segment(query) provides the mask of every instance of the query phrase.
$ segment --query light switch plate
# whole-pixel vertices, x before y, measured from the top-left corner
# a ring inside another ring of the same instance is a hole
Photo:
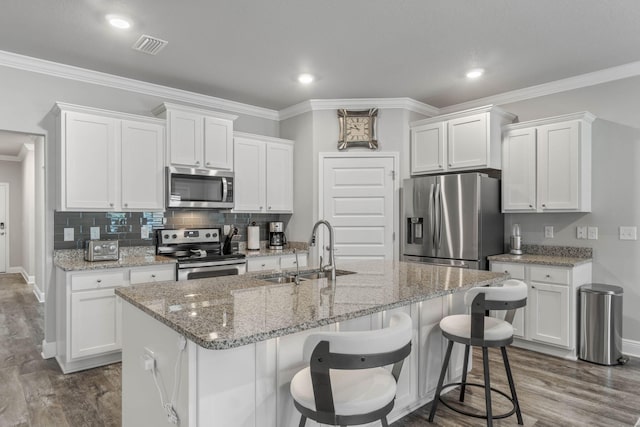
[[[637,240],[637,227],[633,226],[620,226],[619,231],[619,239],[622,240]]]
[[[576,234],[577,239],[587,239],[587,227],[585,226],[578,226],[577,229],[577,236]]]
[[[552,226],[545,226],[544,229],[545,234],[545,238],[553,238],[554,236],[554,227]]]
[[[149,229],[148,225],[142,225],[141,228],[141,239],[149,239]]]
[[[597,240],[598,238],[598,227],[588,227],[588,239],[591,240]]]
[[[64,228],[64,241],[73,241],[74,239],[74,228]]]
[[[100,239],[100,227],[90,227],[90,239],[95,240]]]

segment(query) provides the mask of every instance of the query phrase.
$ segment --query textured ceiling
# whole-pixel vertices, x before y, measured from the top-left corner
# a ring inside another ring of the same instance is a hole
[[[308,99],[410,97],[438,108],[640,60],[640,2],[635,0],[481,0],[188,0],[82,0],[4,0],[0,17],[0,50],[8,51],[278,110]],[[168,46],[155,57],[136,52],[129,47],[144,33],[169,41]],[[130,16],[134,23],[130,29],[121,32],[110,27],[103,18],[108,12]],[[298,84],[295,76],[303,71],[317,75],[317,82],[305,88]],[[488,73],[477,81],[467,81],[463,75],[471,67],[484,67]]]

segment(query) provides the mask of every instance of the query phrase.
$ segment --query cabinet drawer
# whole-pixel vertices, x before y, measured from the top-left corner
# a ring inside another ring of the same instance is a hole
[[[568,269],[557,268],[541,267],[530,267],[530,281],[553,283],[562,284],[570,284],[570,270]]]
[[[247,264],[247,272],[266,270],[275,270],[279,268],[280,262],[280,257],[258,257],[256,258],[248,259]]]
[[[280,260],[280,264],[281,268],[285,269],[290,268],[296,268],[296,255],[285,255],[287,256],[282,256]],[[298,254],[298,263],[299,263],[298,267],[307,267],[307,254]]]
[[[162,266],[140,268],[135,268],[131,269],[130,278],[130,282],[132,285],[142,283],[166,281],[176,281],[176,274],[175,265],[170,265],[168,266],[164,265]]]
[[[119,269],[115,271],[103,271],[99,273],[94,272],[86,274],[75,274],[71,276],[71,290],[74,291],[104,288],[115,287],[127,285],[126,274],[126,270]]]
[[[513,279],[517,279],[524,280],[525,276],[525,269],[524,264],[513,264],[509,263],[491,262],[491,271],[496,272],[502,272],[510,274]]]

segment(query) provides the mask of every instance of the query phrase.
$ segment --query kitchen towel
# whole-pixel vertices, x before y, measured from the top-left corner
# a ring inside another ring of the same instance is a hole
[[[259,226],[247,226],[247,249],[252,250],[259,250],[260,246],[259,242],[260,238]]]

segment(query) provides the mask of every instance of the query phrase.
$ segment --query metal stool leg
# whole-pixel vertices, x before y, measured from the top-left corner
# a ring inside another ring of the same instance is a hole
[[[454,342],[453,341],[449,341],[444,361],[442,367],[437,387],[432,404],[428,420],[429,422],[433,422],[433,421],[443,386],[444,380],[445,375],[448,367],[451,355]]]
[[[460,402],[464,402],[464,396],[465,396],[467,376],[468,364],[470,348],[470,345],[466,344],[465,347],[464,360],[462,376],[461,382],[461,386],[459,400]]]
[[[515,386],[508,359],[506,349],[506,347],[501,347],[501,351],[504,364],[509,384],[511,392],[513,402],[519,425],[523,425],[523,421],[520,408],[519,403],[516,392]]]
[[[389,427],[388,422],[386,416],[381,419],[381,421],[382,427]]]
[[[299,426],[300,427],[304,427],[306,424],[307,417],[303,415],[302,415],[300,419]]]
[[[493,425],[491,398],[490,379],[489,368],[488,347],[482,347],[483,357],[484,378],[485,386],[485,395],[487,418],[487,426],[492,427]]]

